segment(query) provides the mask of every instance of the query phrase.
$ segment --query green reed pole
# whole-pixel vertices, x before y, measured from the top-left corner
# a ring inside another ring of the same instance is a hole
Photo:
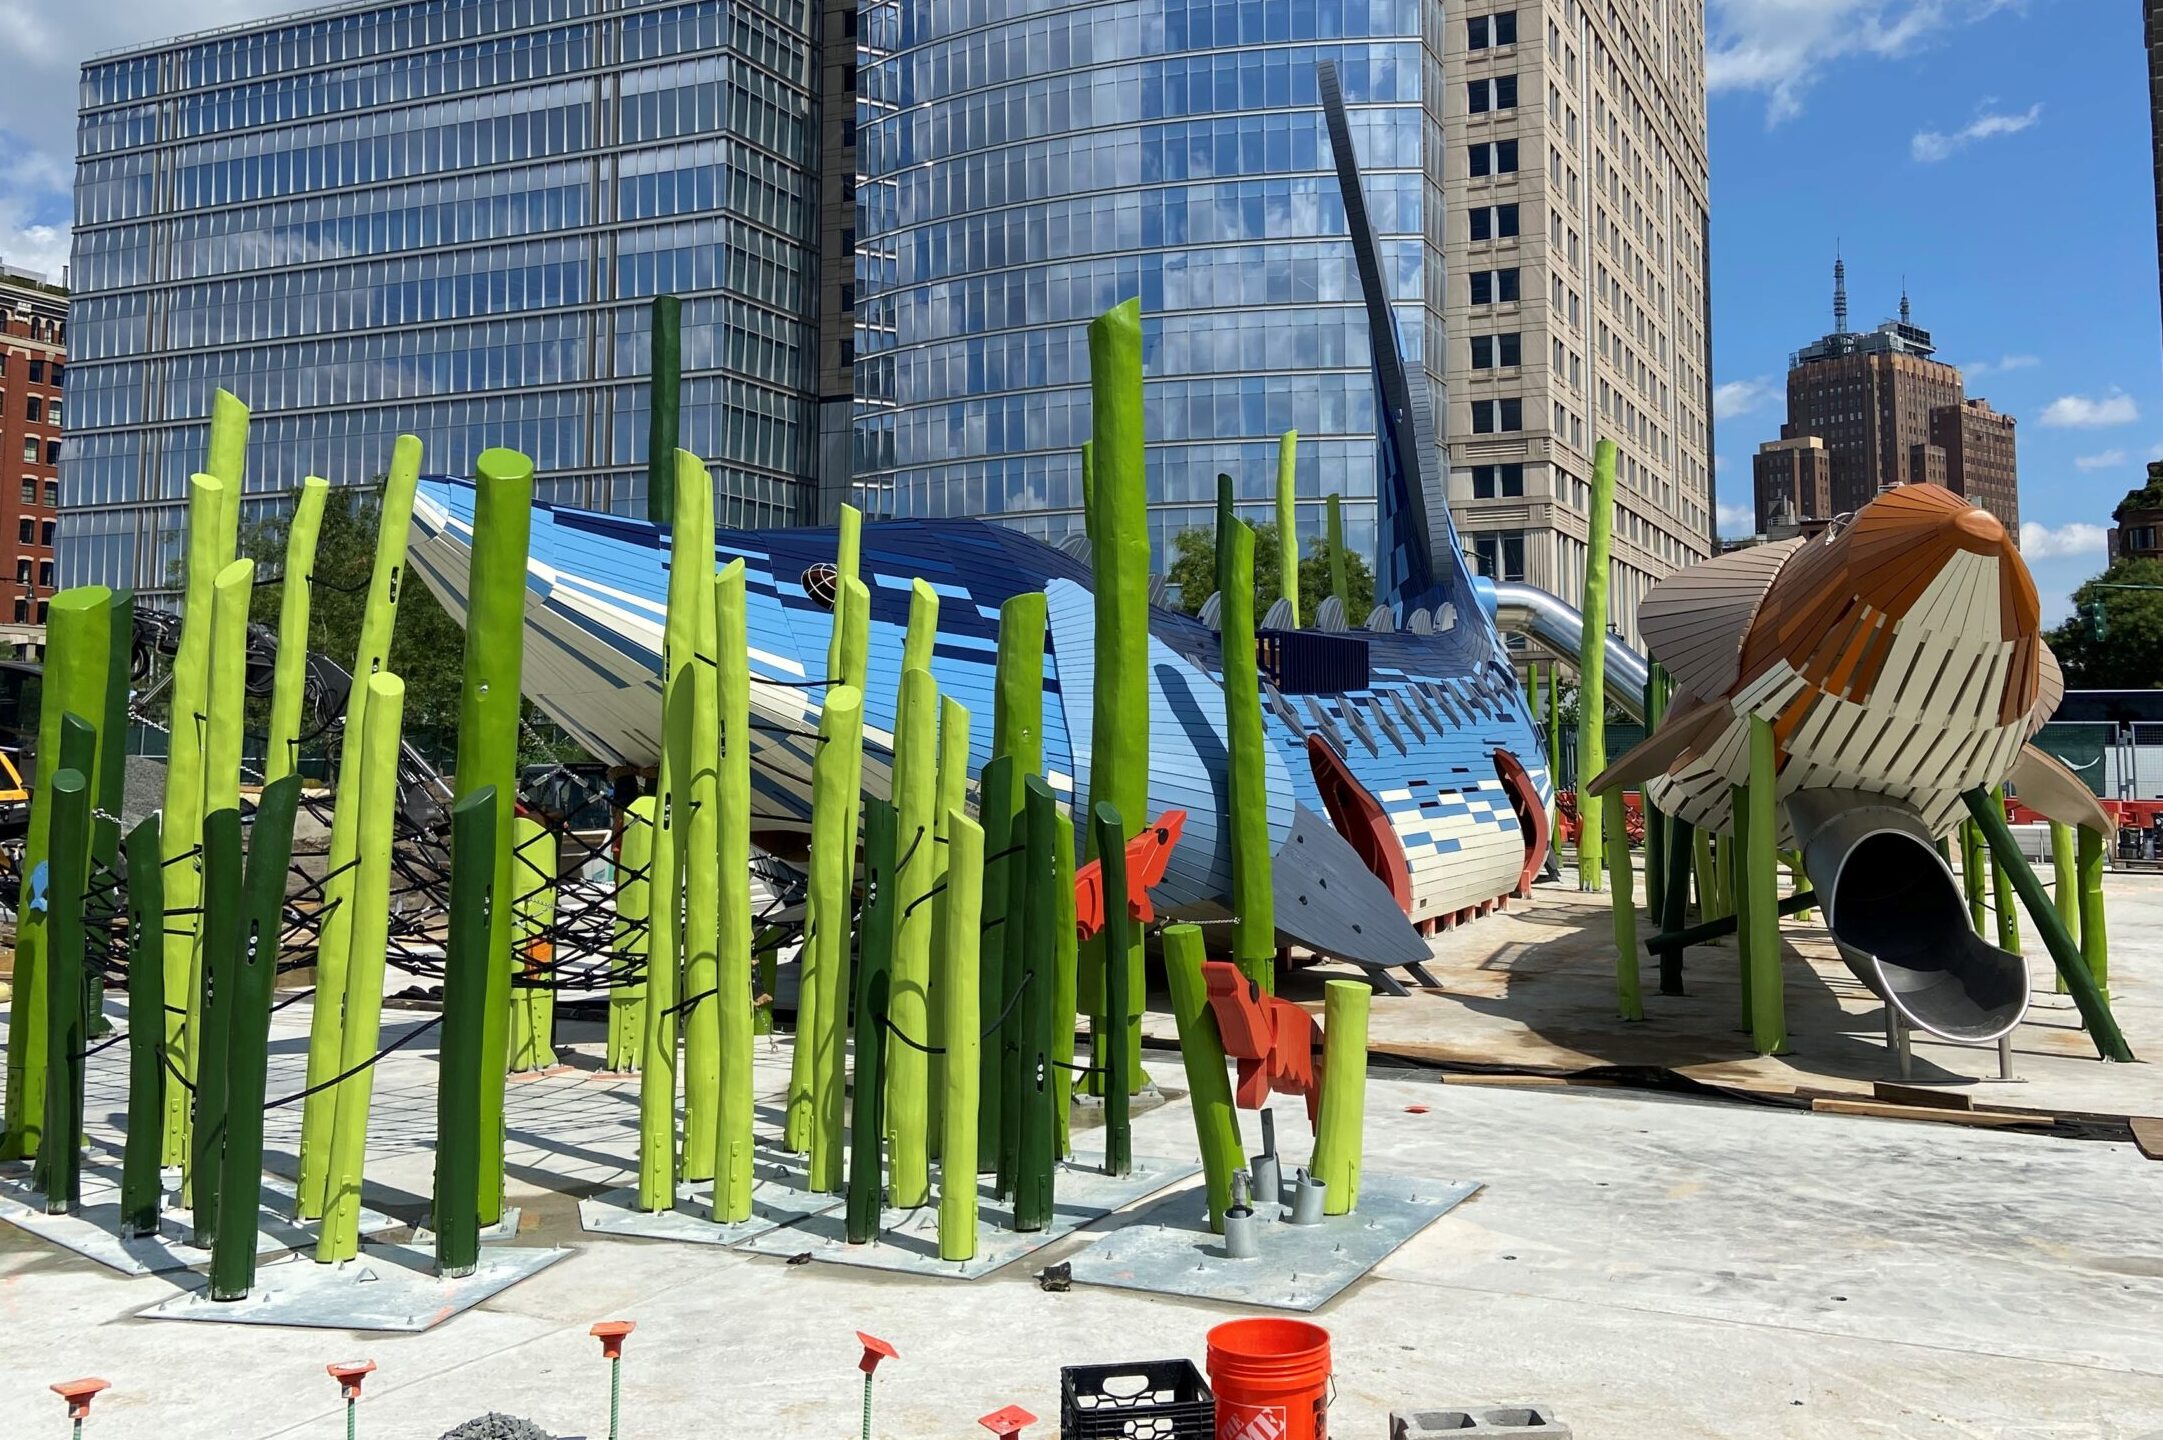
[[[1100,803],[1094,810],[1093,823],[1100,863],[1107,957],[1123,954],[1132,925],[1128,910],[1127,880],[1123,850],[1127,832],[1116,807]],[[1112,962],[1105,969],[1104,1008],[1107,1021],[1098,1032],[1099,1046],[1093,1062],[1115,1080],[1138,1064],[1126,1054],[1131,1031],[1117,1020],[1128,1012],[1127,968]],[[1128,1086],[1111,1082],[1105,1090],[1106,1173],[1117,1177],[1132,1171]]]
[[[268,784],[296,771],[299,757],[299,728],[306,681],[312,574],[329,483],[321,477],[307,476],[301,484],[288,530],[281,590],[273,691],[265,756],[265,777]]]
[[[166,1082],[161,1018],[165,1010],[162,957],[163,881],[158,832],[159,816],[153,813],[132,829],[125,843],[129,913],[129,1092],[121,1193],[121,1223],[124,1235],[141,1236],[157,1233],[162,1202],[159,1125]]]
[[[721,747],[716,777],[716,847],[718,874],[716,921],[719,1082],[717,1095],[713,1219],[722,1224],[750,1219],[752,1208],[754,1139],[752,901],[750,885],[752,797],[746,580],[740,557],[722,568],[713,579],[717,676],[717,718]]]
[[[614,978],[609,991],[609,1027],[605,1067],[615,1073],[637,1071],[644,1026],[651,884],[650,875],[656,802],[653,796],[639,796],[627,807],[618,854],[618,878],[615,900],[617,922],[613,934]]]
[[[863,825],[867,895],[857,939],[859,950],[855,973],[856,1067],[851,1093],[850,1150],[846,1189],[845,1236],[848,1244],[865,1244],[878,1237],[884,1192],[881,1164],[881,1103],[886,1090],[884,1069],[890,1052],[885,1022],[892,1014],[889,1004],[897,918],[897,812],[890,801],[866,799]],[[893,1016],[895,1026],[912,1040],[922,1039]]]
[[[480,1231],[481,1110],[486,1064],[483,1050],[484,1014],[489,988],[491,907],[495,866],[497,791],[484,785],[455,802],[452,815],[452,859],[437,1110],[437,1137],[433,1200],[436,1273],[443,1278],[470,1276],[477,1269]]]
[[[1246,1162],[1222,1041],[1210,1008],[1203,971],[1205,947],[1199,926],[1185,923],[1169,926],[1163,933],[1165,967],[1204,1169],[1211,1231],[1222,1234],[1224,1212],[1232,1202],[1232,1178]]]
[[[948,1063],[945,1068],[938,1227],[941,1258],[949,1261],[972,1259],[976,1252],[978,1203],[977,1106],[979,1079],[979,948],[982,921],[981,906],[986,839],[984,831],[958,808],[948,815],[947,889],[938,916],[940,929],[934,946],[940,968],[934,996],[944,1015]]]
[[[899,858],[893,878],[902,902],[885,917],[892,924],[890,1010],[897,1029],[920,1043],[929,1043],[933,864],[938,748],[938,688],[928,669],[908,668],[901,673],[891,789],[897,811]],[[892,1200],[900,1208],[915,1208],[929,1202],[930,1056],[906,1044],[892,1051],[886,1073]]]
[[[843,1110],[846,1081],[847,997],[854,861],[853,831],[861,795],[862,691],[846,685],[830,688],[822,714],[817,755],[814,761],[811,878],[816,903],[805,943],[812,963],[803,983],[816,995],[812,1030],[798,1040],[812,1049],[809,1151],[809,1188],[822,1193],[843,1192]]]

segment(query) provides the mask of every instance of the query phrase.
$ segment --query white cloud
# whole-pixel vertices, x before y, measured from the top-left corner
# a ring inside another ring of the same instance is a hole
[[[1716,385],[1714,396],[1715,419],[1728,419],[1748,413],[1762,406],[1777,393],[1769,378],[1761,376],[1751,379],[1727,382]]]
[[[2034,368],[2041,364],[2040,357],[2030,354],[2006,354],[1994,361],[1986,359],[1960,362],[1955,366],[1967,377],[1975,378],[1991,374],[2002,374],[2010,371]]]
[[[2019,0],[1711,0],[1708,6],[1706,71],[1709,90],[1754,92],[1765,96],[1767,125],[1776,125],[1800,113],[1804,97],[1827,65],[1853,56],[1887,59],[1906,55],[1952,25],[1974,22],[2016,4]]]
[[[2054,528],[2028,520],[2020,526],[2020,546],[2024,557],[2035,559],[2091,557],[2099,561],[2105,557],[2107,546],[2106,531],[2102,526],[2084,522],[2070,522]]]
[[[2064,428],[2096,428],[2127,424],[2139,420],[2139,411],[2134,398],[2118,387],[2112,386],[2103,396],[2066,395],[2053,400],[2042,412],[2038,422],[2044,426]]]
[[[2127,456],[2124,450],[2115,448],[2097,454],[2077,457],[2074,461],[2075,467],[2084,472],[2119,468],[2126,464]]]
[[[1985,109],[1969,124],[1955,132],[1919,131],[1911,139],[1911,157],[1919,163],[1933,163],[1945,160],[1974,142],[2018,133],[2038,124],[2042,107],[2040,102],[2019,113],[2001,113]]]
[[[1717,505],[1718,532],[1723,536],[1742,537],[1755,533],[1755,519],[1753,507],[1746,505],[1738,505],[1722,502]]]

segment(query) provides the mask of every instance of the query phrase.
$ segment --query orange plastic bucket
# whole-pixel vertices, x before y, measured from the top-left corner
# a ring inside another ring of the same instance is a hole
[[[1327,1416],[1331,1370],[1329,1333],[1321,1327],[1298,1319],[1252,1318],[1228,1322],[1212,1328],[1206,1336],[1206,1365],[1215,1401],[1215,1440],[1328,1440]]]

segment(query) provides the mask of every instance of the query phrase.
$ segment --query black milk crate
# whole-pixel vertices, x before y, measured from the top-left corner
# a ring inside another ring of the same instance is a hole
[[[1210,1389],[1191,1361],[1183,1359],[1063,1367],[1062,1371],[1061,1440],[1213,1440],[1214,1404]]]

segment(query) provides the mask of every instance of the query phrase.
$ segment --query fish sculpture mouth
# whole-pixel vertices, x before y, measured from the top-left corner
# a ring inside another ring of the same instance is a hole
[[[1288,836],[1273,857],[1272,882],[1275,922],[1280,935],[1319,954],[1385,970],[1403,967],[1422,983],[1430,983],[1420,966],[1432,956],[1427,944],[1404,913],[1389,887],[1373,874],[1358,852],[1324,817],[1300,805]]]

